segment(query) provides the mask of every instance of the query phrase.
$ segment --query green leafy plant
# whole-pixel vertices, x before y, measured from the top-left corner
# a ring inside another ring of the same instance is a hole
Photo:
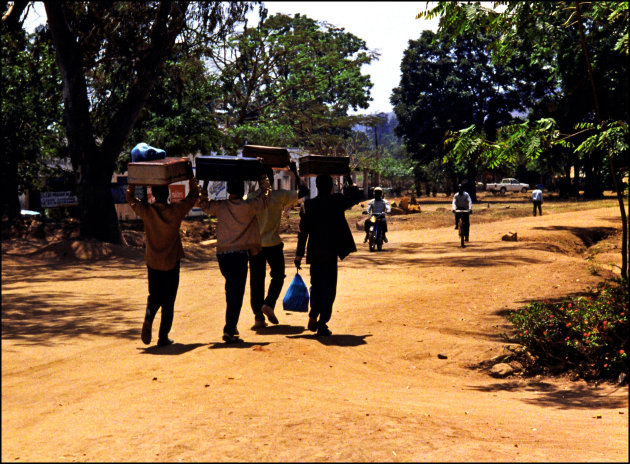
[[[572,370],[584,378],[616,378],[619,374],[628,372],[628,358],[625,350],[628,339],[628,320],[627,316],[628,286],[622,279],[603,282],[592,295],[576,297],[557,303],[546,301],[533,303],[508,313],[507,319],[515,326],[515,332],[510,339],[524,346],[535,359],[538,366],[561,366],[566,370]]]

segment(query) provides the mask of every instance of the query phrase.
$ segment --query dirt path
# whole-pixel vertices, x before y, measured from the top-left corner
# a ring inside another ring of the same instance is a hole
[[[591,231],[618,228],[618,209],[604,208],[582,213],[553,214],[475,225],[473,215],[470,247],[460,250],[453,227],[413,231],[391,230],[384,252],[370,254],[361,243],[362,234],[354,234],[360,250],[341,263],[338,294],[330,326],[334,336],[319,340],[305,330],[307,315],[276,310],[281,324],[257,333],[250,330],[253,320],[247,294],[238,329],[246,343],[237,347],[221,344],[224,309],[223,281],[211,246],[184,261],[172,335],[177,344],[167,348],[145,347],[139,338],[146,297],[146,267],[138,253],[114,254],[108,259],[59,261],[2,253],[2,461],[496,461],[628,461],[628,388],[557,379],[512,377],[498,380],[471,366],[501,353],[505,344],[500,334],[511,329],[504,312],[534,299],[562,297],[595,286],[602,278],[591,273],[582,253]],[[295,251],[295,237],[286,237],[287,264]],[[508,231],[518,231],[519,242],[501,242],[501,236]],[[602,266],[617,257],[618,251],[600,257]],[[293,275],[289,267],[285,289]],[[307,266],[302,274],[308,283]]]

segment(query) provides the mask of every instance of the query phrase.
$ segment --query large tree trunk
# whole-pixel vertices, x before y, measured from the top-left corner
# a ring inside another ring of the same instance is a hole
[[[21,208],[20,209],[18,182],[18,172],[17,165],[11,162],[8,166],[4,165],[5,167],[0,178],[2,183],[2,215],[6,214],[11,221],[19,217]]]
[[[79,204],[80,234],[82,238],[90,238],[118,244],[123,242],[110,190],[110,186],[113,169],[107,168],[111,164],[103,159],[103,154],[98,148],[93,137],[93,129],[90,121],[89,104],[81,51],[70,30],[63,6],[52,6],[45,1],[46,12],[56,51],[57,60],[63,83],[64,117],[68,143],[69,153],[77,179],[77,185]]]
[[[368,169],[364,169],[363,172],[363,195],[364,199],[368,199],[369,181],[369,175],[370,173]]]
[[[119,244],[123,243],[122,236],[111,191],[111,180],[114,170],[114,166],[106,161],[106,157],[101,154],[97,152],[88,157],[88,161],[81,166],[78,187],[80,226],[80,235],[85,238],[91,238],[106,242]]]

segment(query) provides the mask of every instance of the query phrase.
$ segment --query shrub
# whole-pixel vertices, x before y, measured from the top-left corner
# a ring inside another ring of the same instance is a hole
[[[573,371],[585,379],[604,378],[611,379],[628,372],[628,357],[625,350],[628,337],[628,283],[620,279],[605,281],[589,296],[571,298],[558,303],[546,301],[533,303],[508,313],[507,319],[514,324],[515,330],[511,340],[523,345],[534,358],[539,366],[553,366],[557,369]]]

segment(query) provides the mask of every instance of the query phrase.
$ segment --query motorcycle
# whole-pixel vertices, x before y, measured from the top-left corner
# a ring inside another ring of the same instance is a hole
[[[368,239],[369,249],[372,253],[376,249],[380,252],[382,249],[384,232],[383,229],[383,224],[385,221],[385,213],[378,214],[371,214],[368,220],[370,223],[368,231]]]
[[[464,248],[465,246],[465,241],[468,241],[469,235],[470,224],[469,217],[471,213],[471,210],[455,210],[454,213],[459,215],[458,222],[457,220],[458,231],[461,243],[461,247]]]

